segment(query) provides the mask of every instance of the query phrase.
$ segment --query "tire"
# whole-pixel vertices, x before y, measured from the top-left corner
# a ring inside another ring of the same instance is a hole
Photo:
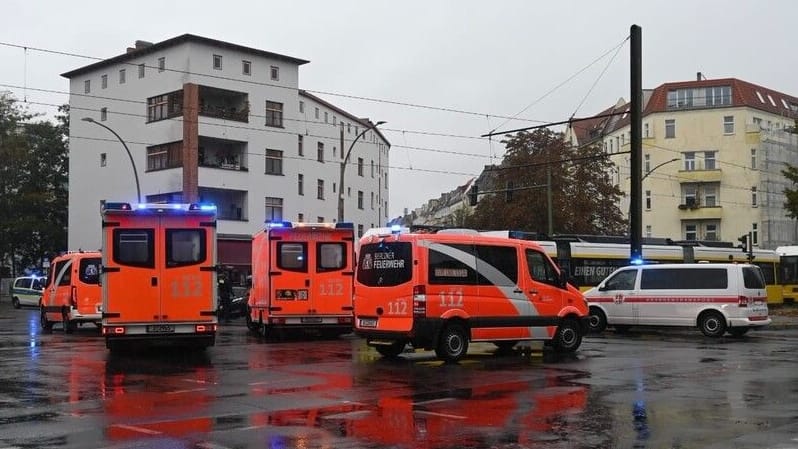
[[[582,338],[579,325],[576,320],[570,319],[564,319],[557,329],[553,339],[552,340],[552,347],[559,352],[573,352],[577,350],[581,344]]]
[[[377,352],[384,357],[391,358],[396,358],[404,349],[405,345],[404,341],[398,340],[400,341],[396,341],[390,345],[380,345],[374,346]]]
[[[607,326],[607,320],[606,315],[600,308],[596,307],[590,307],[589,312],[588,328],[590,333],[599,334],[605,330]]]
[[[705,336],[716,338],[723,336],[727,328],[725,319],[723,315],[716,311],[709,311],[702,314],[699,318],[698,327]]]
[[[747,328],[732,328],[728,329],[729,334],[730,334],[734,337],[741,337],[747,333],[750,329],[750,328],[745,327]]]
[[[48,320],[44,309],[40,309],[40,322],[42,330],[45,333],[52,333],[53,326],[54,324],[53,322]]]
[[[13,296],[12,301],[13,308],[18,309],[22,308],[18,298],[19,297],[14,297]]]
[[[78,328],[78,324],[76,321],[72,320],[68,320],[63,322],[64,330],[65,333],[70,334],[74,333],[77,329]]]
[[[248,312],[245,317],[246,324],[248,329],[251,331],[255,331],[257,330],[257,326],[255,322],[254,323],[251,316]]]
[[[467,333],[464,327],[459,324],[450,324],[443,329],[440,335],[437,347],[435,349],[436,356],[446,362],[456,362],[463,358],[467,352],[469,342]]]

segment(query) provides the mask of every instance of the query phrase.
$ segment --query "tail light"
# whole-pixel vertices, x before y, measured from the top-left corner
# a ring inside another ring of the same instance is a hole
[[[199,324],[195,325],[195,332],[197,333],[201,333],[216,332],[217,330],[217,325],[215,324],[210,324],[206,325],[202,324]]]
[[[738,307],[747,307],[750,302],[751,304],[751,298],[744,296],[739,296],[738,299]]]
[[[119,326],[103,326],[102,329],[102,334],[105,335],[120,335],[125,334],[126,330],[125,327]]]
[[[77,288],[73,285],[71,289],[70,300],[71,305],[73,308],[77,308]]]
[[[417,285],[413,287],[413,313],[414,317],[426,317],[426,289],[425,285]]]

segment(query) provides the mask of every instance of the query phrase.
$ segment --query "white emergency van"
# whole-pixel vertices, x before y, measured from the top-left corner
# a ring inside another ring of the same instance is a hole
[[[764,278],[759,267],[754,265],[721,263],[715,264],[696,263],[692,264],[671,264],[628,266],[616,270],[598,285],[584,293],[590,308],[590,330],[594,333],[602,332],[607,326],[613,326],[621,332],[632,326],[697,326],[705,336],[719,337],[727,332],[734,336],[741,336],[753,328],[758,328],[770,324]]]

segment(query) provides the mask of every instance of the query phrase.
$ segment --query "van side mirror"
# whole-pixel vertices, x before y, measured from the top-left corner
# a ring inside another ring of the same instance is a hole
[[[569,279],[568,272],[565,270],[561,269],[560,271],[558,280],[560,288],[565,289],[567,288],[568,280]]]
[[[605,284],[600,284],[597,288],[598,291],[607,291],[608,289]]]

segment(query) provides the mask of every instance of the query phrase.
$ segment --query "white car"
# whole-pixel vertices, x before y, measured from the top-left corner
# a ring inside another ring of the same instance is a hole
[[[12,297],[12,303],[13,307],[18,309],[22,306],[33,306],[38,307],[43,290],[44,282],[44,278],[33,276],[24,276],[15,279],[11,289]]]

